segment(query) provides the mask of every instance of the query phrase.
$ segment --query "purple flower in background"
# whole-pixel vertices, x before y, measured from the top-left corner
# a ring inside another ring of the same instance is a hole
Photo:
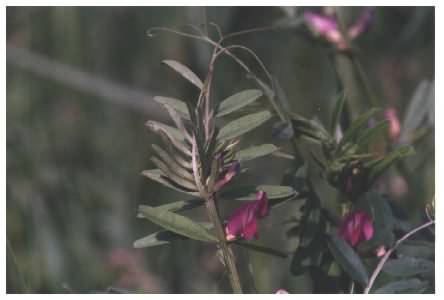
[[[256,195],[256,200],[250,201],[244,204],[235,210],[228,219],[228,221],[225,228],[226,238],[229,241],[236,239],[239,236],[246,240],[250,240],[254,237],[258,238],[257,229],[257,220],[264,217],[268,215],[269,211],[269,207],[267,195],[264,191],[258,191]]]
[[[393,107],[390,107],[386,109],[384,113],[385,117],[389,122],[389,135],[390,139],[394,142],[398,142],[399,140],[400,135],[401,131],[401,124],[399,119],[397,110]]]
[[[339,28],[336,18],[321,14],[316,13],[309,11],[304,12],[304,17],[306,21],[313,31],[335,45],[339,50],[344,50],[349,48]],[[373,19],[373,8],[367,8],[359,17],[357,21],[351,26],[347,30],[347,35],[348,39],[352,40],[356,38],[368,29]]]
[[[357,245],[360,241],[364,240],[370,240],[373,236],[374,233],[373,222],[370,216],[366,212],[362,211],[356,211],[350,213],[346,215],[339,229],[339,235],[353,247]]]

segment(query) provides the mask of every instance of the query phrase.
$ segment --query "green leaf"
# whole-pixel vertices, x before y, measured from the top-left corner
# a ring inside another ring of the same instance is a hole
[[[331,120],[330,129],[331,134],[334,135],[335,133],[335,131],[340,122],[340,118],[343,110],[346,98],[345,94],[343,91],[339,96],[333,112],[333,115]]]
[[[203,85],[202,81],[198,78],[198,76],[194,73],[186,66],[176,61],[172,60],[165,60],[161,62],[165,64],[166,64],[192,83],[193,84],[200,89],[202,89]]]
[[[198,207],[202,206],[205,202],[205,200],[200,198],[193,198],[191,199],[178,201],[158,206],[157,207],[157,208],[170,211],[173,212],[180,212],[192,209]]]
[[[153,247],[161,245],[168,244],[172,241],[182,239],[187,239],[187,238],[183,236],[167,230],[162,230],[157,232],[156,232],[144,237],[137,240],[133,243],[133,247],[136,248],[140,248]]]
[[[180,176],[191,181],[194,181],[194,177],[191,170],[188,170],[183,167],[177,163],[175,159],[174,159],[165,151],[155,144],[152,144],[152,148],[156,153],[168,167],[170,170],[174,170],[175,173]]]
[[[156,157],[151,157],[150,159],[155,165],[158,169],[160,169],[167,178],[175,183],[179,186],[192,191],[196,191],[198,189],[197,188],[194,182],[190,180],[186,179],[182,177],[176,173],[175,174],[176,170],[170,169],[166,164]]]
[[[370,183],[374,181],[393,164],[399,160],[407,156],[413,155],[415,152],[413,147],[408,145],[404,145],[392,151],[382,159],[378,160],[373,163],[369,162],[370,167],[369,176],[368,174]]]
[[[326,219],[321,208],[320,199],[314,191],[311,181],[303,175],[306,171],[306,167],[300,167],[295,174],[298,177],[303,176],[303,182],[307,189],[306,200],[301,210],[302,214],[299,224],[287,231],[287,236],[291,237],[296,234],[299,238],[298,246],[293,256],[290,266],[291,273],[296,276],[305,273],[310,267],[320,267],[320,260],[326,247],[326,240],[325,236],[326,224]]]
[[[165,174],[159,169],[153,169],[149,170],[143,170],[141,174],[146,177],[150,178],[150,179],[162,184],[167,187],[175,190],[179,192],[189,194],[195,196],[200,196],[199,192],[194,192],[180,187],[174,184],[166,178]]]
[[[173,232],[195,240],[210,242],[217,242],[217,240],[205,227],[200,224],[195,222],[188,218],[178,214],[170,212],[166,210],[148,206],[142,206],[139,208],[139,212],[138,216],[144,217],[148,219],[152,222],[164,228]]]
[[[397,248],[397,251],[398,255],[399,255],[422,258],[433,258],[435,255],[435,248],[433,243],[422,241],[407,240]]]
[[[301,136],[312,141],[317,143],[324,142],[331,140],[331,138],[322,125],[316,120],[309,120],[305,118],[294,113],[290,113],[291,117],[292,126],[296,136]]]
[[[278,150],[278,149],[279,148],[272,144],[264,144],[260,145],[251,147],[238,151],[235,155],[235,160],[243,161],[247,161],[260,157],[268,155]]]
[[[414,279],[399,280],[401,281],[392,282],[380,288],[379,288],[372,293],[376,294],[400,294],[415,293],[420,293],[424,291],[428,285],[427,282],[422,281],[416,278],[412,278]]]
[[[258,185],[260,186],[255,186],[253,192],[251,187],[245,187],[238,189],[240,190],[247,191],[247,195],[235,198],[235,200],[244,201],[255,200],[257,191],[261,190],[267,193],[268,200],[287,198],[288,197],[292,197],[297,195],[296,191],[292,187],[288,186],[265,185]]]
[[[429,274],[434,272],[434,262],[429,260],[404,256],[396,259],[391,259],[386,262],[383,269],[384,272],[393,276],[402,277],[409,277],[421,274]]]
[[[371,190],[364,195],[358,199],[356,206],[357,210],[359,208],[364,210],[373,217],[374,234],[372,238],[368,243],[374,247],[381,245],[391,246],[395,240],[393,232],[395,224],[395,219],[391,208],[389,204],[387,199],[380,194],[375,191]]]
[[[190,147],[185,144],[185,138],[183,134],[176,128],[154,121],[150,120],[144,124],[154,132],[158,133],[163,138],[166,143],[171,144],[182,153],[188,157],[192,156],[190,149]]]
[[[251,89],[249,90],[245,90],[241,92],[235,94],[227,98],[220,103],[218,110],[217,117],[221,117],[236,111],[249,104],[255,101],[263,95],[262,91],[255,89]]]
[[[157,102],[162,105],[168,105],[177,111],[180,115],[182,117],[188,120],[190,119],[190,117],[186,103],[178,99],[167,97],[159,96],[155,96],[154,99]]]
[[[351,248],[349,244],[335,234],[331,234],[328,243],[328,247],[337,262],[346,273],[353,279],[366,286],[369,280],[367,271],[360,258],[355,251]]]
[[[272,114],[268,111],[262,111],[256,113],[250,114],[230,122],[220,129],[218,136],[218,140],[229,140],[237,137],[242,135],[247,132],[252,130],[259,126],[271,118]]]
[[[168,230],[162,230],[139,239],[134,242],[133,245],[134,248],[140,248],[153,247],[168,244],[176,240],[187,240],[188,238],[182,235],[180,235]],[[213,225],[210,223],[198,223],[207,229],[213,228]]]
[[[359,116],[344,133],[343,137],[340,142],[339,145],[339,150],[346,143],[350,142],[354,139],[356,135],[363,127],[367,127],[368,125],[368,120],[373,116],[380,110],[376,108],[373,108]]]
[[[382,136],[386,135],[388,131],[389,124],[390,123],[386,120],[380,122],[373,127],[365,130],[359,136],[357,142],[356,142],[358,146],[362,148],[366,147],[369,143],[373,141],[373,139],[377,137],[378,136]]]
[[[265,254],[271,255],[276,257],[285,258],[289,255],[288,254],[270,247],[262,245],[256,242],[255,242],[236,241],[232,242],[242,247]]]

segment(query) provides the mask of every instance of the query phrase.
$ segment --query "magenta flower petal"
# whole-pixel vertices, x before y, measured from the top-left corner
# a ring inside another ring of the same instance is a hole
[[[312,29],[316,32],[320,34],[327,34],[330,32],[339,30],[338,29],[336,20],[330,17],[315,13],[309,11],[305,11],[307,12],[304,12],[304,17],[307,22]]]
[[[373,237],[374,231],[374,230],[371,219],[370,218],[367,214],[366,216],[364,216],[362,228],[363,235],[365,239],[365,240],[369,240]]]
[[[233,240],[239,236],[247,240],[253,239],[253,236],[257,238],[258,237],[257,230],[257,220],[264,217],[268,214],[269,210],[268,204],[268,200],[265,192],[259,191],[256,196],[256,200],[246,203],[239,207],[233,212],[229,218],[225,228],[226,238],[228,240]]]
[[[342,49],[347,48],[346,43],[343,37],[338,28],[337,22],[334,18],[327,16],[322,15],[307,11],[303,14],[306,21],[312,29],[315,32],[322,36],[328,41],[336,45],[337,48]]]
[[[348,35],[350,39],[354,39],[366,31],[367,31],[374,18],[374,9],[372,8],[367,8],[360,16],[353,26],[351,26],[348,31]]]
[[[243,228],[241,236],[246,240],[250,240],[254,237],[258,238],[257,229],[257,222],[255,218],[254,218]]]
[[[355,247],[360,241],[364,240],[369,240],[373,237],[374,231],[371,218],[366,212],[362,211],[354,211],[345,216],[345,217],[339,228],[339,236],[349,243],[351,246]]]
[[[258,207],[258,211],[259,217],[263,218],[264,217],[268,215],[269,211],[268,198],[265,192],[263,191],[258,191],[256,195],[256,198]]]

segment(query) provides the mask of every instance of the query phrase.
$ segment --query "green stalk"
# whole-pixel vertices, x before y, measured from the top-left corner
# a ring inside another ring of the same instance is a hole
[[[237,294],[242,294],[242,289],[241,284],[234,257],[230,246],[226,240],[224,230],[220,220],[220,217],[215,203],[216,199],[214,195],[211,195],[207,197],[205,204],[210,220],[213,224],[216,231],[216,234],[219,241],[219,245],[223,255],[224,263],[227,269],[228,273],[229,280],[234,293]]]

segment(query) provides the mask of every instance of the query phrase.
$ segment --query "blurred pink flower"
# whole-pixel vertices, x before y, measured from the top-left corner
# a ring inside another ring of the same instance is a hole
[[[116,283],[115,281],[116,286],[120,288],[140,290],[145,292],[158,293],[163,291],[162,285],[158,277],[145,270],[144,267],[145,262],[141,251],[132,249],[116,248],[111,250],[108,256],[108,261],[111,269],[118,272],[118,277]]]
[[[339,50],[344,50],[350,47],[346,42],[340,31],[336,18],[308,11],[304,12],[304,17],[306,21],[313,31],[323,37],[328,41],[334,44]],[[368,29],[373,19],[373,8],[367,8],[359,17],[357,21],[353,25],[348,28],[347,33],[348,38],[352,40],[356,38]]]
[[[383,245],[379,246],[376,250],[375,253],[377,257],[381,257],[385,255],[387,251],[386,247]]]
[[[278,289],[276,292],[276,294],[289,294],[286,290],[282,289]]]
[[[244,204],[235,210],[229,218],[225,228],[226,238],[228,241],[236,239],[239,236],[247,240],[251,240],[254,236],[258,239],[257,228],[257,220],[264,217],[268,215],[269,211],[268,199],[266,193],[263,191],[258,191],[256,195],[256,200],[250,201]]]
[[[374,232],[373,223],[371,218],[366,212],[362,211],[356,211],[350,213],[346,215],[339,229],[339,235],[353,247],[357,245],[362,239],[369,240],[373,237]]]
[[[214,187],[214,190],[217,191],[219,190],[225,185],[232,180],[232,178],[239,174],[240,172],[240,163],[237,161],[236,161],[230,165],[230,166],[226,171],[223,177],[217,181]]]
[[[389,135],[390,139],[394,142],[398,142],[401,131],[401,125],[396,108],[392,107],[390,107],[386,109],[384,113],[385,117],[389,122]]]

